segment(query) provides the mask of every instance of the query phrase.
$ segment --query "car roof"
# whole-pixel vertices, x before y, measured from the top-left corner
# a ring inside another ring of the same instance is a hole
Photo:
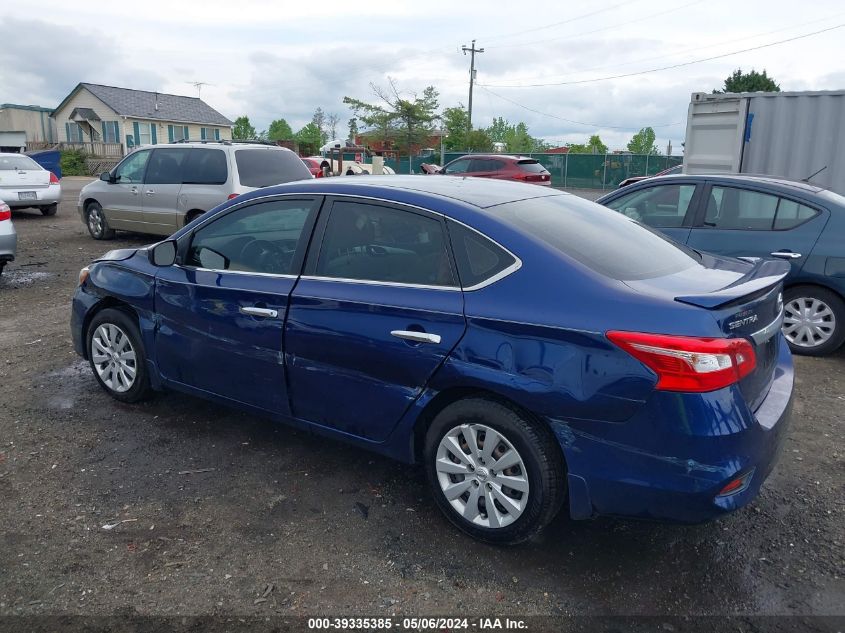
[[[480,208],[487,208],[514,201],[558,195],[572,195],[555,189],[510,181],[467,177],[446,177],[434,175],[397,175],[367,176],[303,180],[265,188],[242,197],[258,194],[263,196],[287,193],[306,193],[314,195],[326,195],[337,194],[376,197],[385,197],[399,201],[402,196],[396,194],[428,194],[450,199]]]
[[[238,149],[256,149],[279,150],[293,152],[288,148],[269,143],[220,140],[207,140],[205,141],[178,141],[166,144],[144,145],[138,147],[138,149],[148,149],[174,147],[188,147],[190,148],[215,146],[232,147]]]
[[[700,181],[720,182],[724,183],[773,185],[777,187],[791,188],[807,193],[818,193],[826,190],[822,187],[805,182],[767,175],[749,174],[669,174],[662,176],[649,177],[647,181],[651,183],[681,179]]]
[[[468,158],[474,159],[478,158],[483,159],[505,159],[517,161],[522,160],[536,160],[529,156],[525,156],[509,154],[492,153],[488,154],[472,153],[474,154],[467,154],[452,160],[458,160]]]

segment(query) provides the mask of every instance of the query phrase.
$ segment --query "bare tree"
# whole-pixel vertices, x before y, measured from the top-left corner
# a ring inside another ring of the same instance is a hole
[[[330,140],[335,140],[337,137],[337,126],[339,122],[340,118],[335,112],[327,116],[327,123]]]

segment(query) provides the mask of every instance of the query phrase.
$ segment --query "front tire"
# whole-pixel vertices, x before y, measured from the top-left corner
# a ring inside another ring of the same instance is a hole
[[[109,228],[101,206],[98,202],[90,202],[86,209],[86,223],[90,236],[96,240],[109,240],[113,239],[115,235],[115,231]]]
[[[90,366],[98,383],[112,397],[122,402],[133,403],[145,399],[151,391],[144,350],[139,331],[134,319],[127,313],[119,309],[107,308],[97,313],[90,323],[86,338],[86,342]]]
[[[426,473],[437,505],[454,525],[476,539],[494,544],[513,545],[530,539],[549,523],[558,512],[566,496],[564,462],[560,447],[551,432],[504,404],[481,398],[468,398],[449,405],[435,417],[426,434],[425,455]]]
[[[845,303],[839,295],[825,288],[809,285],[802,285],[787,289],[784,294],[784,319],[783,332],[793,353],[801,355],[824,356],[836,351],[845,341]]]
[[[43,216],[55,216],[59,205],[55,203],[50,205],[40,207],[40,210]]]

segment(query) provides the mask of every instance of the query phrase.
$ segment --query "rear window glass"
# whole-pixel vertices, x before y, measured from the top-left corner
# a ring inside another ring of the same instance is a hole
[[[571,195],[560,195],[513,202],[487,209],[497,214],[517,228],[545,242],[550,246],[602,275],[622,281],[645,279],[672,274],[697,265],[699,258],[695,252],[679,245],[658,233],[614,211]]]
[[[241,149],[234,152],[241,185],[251,187],[264,187],[299,180],[312,178],[311,173],[302,161],[292,152],[268,149]]]
[[[42,170],[41,166],[29,157],[21,155],[19,156],[7,156],[0,156],[0,170]]]
[[[525,160],[523,161],[518,161],[517,164],[520,169],[527,172],[534,173],[542,173],[546,171],[545,167],[541,164],[535,160]]]
[[[784,230],[793,228],[812,218],[817,214],[816,210],[794,201],[783,198],[779,201],[773,228],[776,230]]]
[[[449,220],[447,224],[459,273],[462,288],[471,288],[493,277],[514,264],[516,260],[513,256],[491,240],[473,230],[453,221]]]
[[[225,184],[228,178],[228,171],[226,154],[223,150],[213,149],[195,148],[190,150],[188,157],[183,167],[182,176],[184,184],[211,184],[220,185]]]

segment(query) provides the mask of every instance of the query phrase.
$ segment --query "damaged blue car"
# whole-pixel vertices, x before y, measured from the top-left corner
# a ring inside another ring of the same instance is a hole
[[[786,261],[717,257],[687,248],[618,213],[563,192],[510,182],[396,176],[304,181],[266,188],[238,197],[201,216],[168,239],[149,247],[112,251],[82,270],[72,306],[72,332],[77,352],[88,360],[98,384],[120,402],[136,402],[159,390],[175,390],[236,407],[424,467],[437,505],[456,527],[487,543],[514,544],[534,536],[564,507],[575,520],[608,514],[692,523],[711,519],[750,503],[771,470],[789,422],[794,367],[781,331]]]

